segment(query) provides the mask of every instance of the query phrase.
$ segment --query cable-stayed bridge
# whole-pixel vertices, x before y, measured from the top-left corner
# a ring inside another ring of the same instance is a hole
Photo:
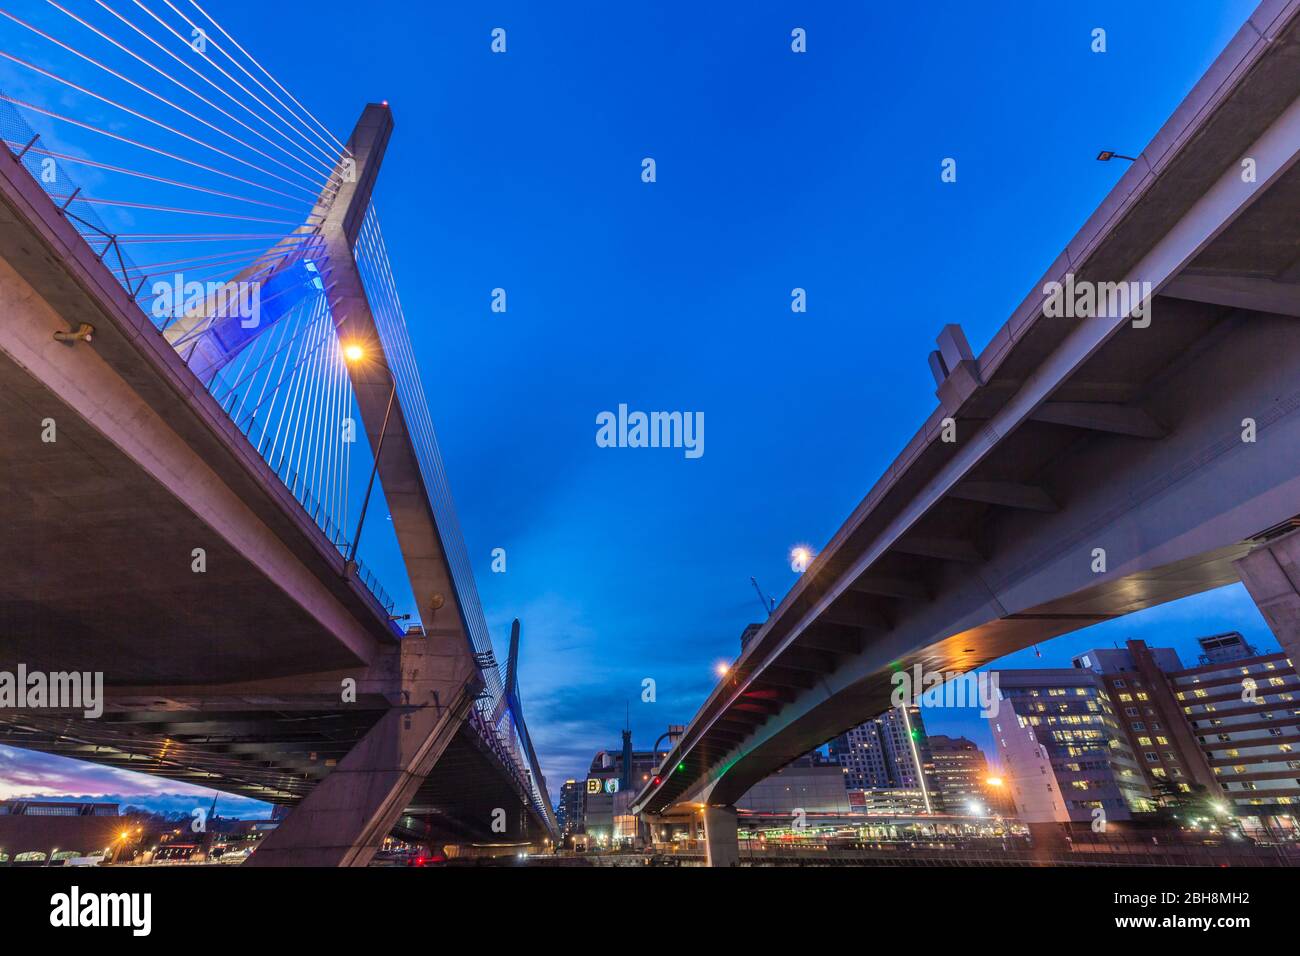
[[[555,820],[522,717],[515,673],[502,675],[476,590],[372,194],[394,122],[386,103],[367,106],[346,142],[339,139],[196,2],[47,2],[0,10],[0,336],[0,424],[4,440],[0,517],[8,542],[0,552],[0,669],[102,672],[108,689],[104,716],[88,719],[77,708],[0,709],[0,742],[169,777],[295,807],[253,859],[261,863],[365,863],[392,827],[438,840],[536,841],[550,835]]]

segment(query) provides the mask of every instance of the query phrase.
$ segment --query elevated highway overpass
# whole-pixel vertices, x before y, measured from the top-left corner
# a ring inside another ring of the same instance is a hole
[[[1263,3],[983,351],[974,356],[957,324],[945,325],[932,361],[939,405],[787,595],[703,705],[634,805],[649,816],[703,807],[712,864],[736,862],[736,800],[769,773],[889,706],[892,672],[919,664],[925,672],[963,673],[1023,647],[1099,622],[1242,579],[1292,659],[1300,659],[1300,533],[1292,531],[1300,503],[1300,142],[1300,2]],[[1150,295],[1073,318],[1046,314],[1051,284],[1149,283]]]
[[[104,716],[89,720],[78,710],[0,710],[0,744],[42,750],[252,797],[295,808],[252,858],[252,864],[365,865],[400,817],[409,831],[417,820],[431,843],[484,839],[542,841],[555,823],[535,762],[510,734],[522,728],[513,703],[500,694],[485,706],[496,663],[477,636],[473,585],[454,575],[443,517],[434,508],[413,434],[421,426],[409,392],[398,393],[386,348],[354,255],[393,120],[386,106],[368,106],[347,146],[356,173],[322,195],[306,229],[320,237],[329,271],[328,298],[340,339],[365,342],[373,360],[348,371],[419,611],[420,627],[407,634],[325,530],[207,387],[219,358],[215,333],[203,340],[203,377],[136,302],[103,252],[96,253],[14,153],[0,150],[0,522],[0,670],[102,672],[107,688]],[[89,340],[57,340],[87,323],[94,328]]]

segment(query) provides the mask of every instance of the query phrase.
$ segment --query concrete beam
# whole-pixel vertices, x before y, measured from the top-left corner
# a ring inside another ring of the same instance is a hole
[[[790,690],[779,687],[762,687],[760,679],[757,683],[745,690],[741,697],[741,701],[754,701],[759,700],[773,702],[788,702],[796,695]]]
[[[794,648],[782,654],[780,660],[780,666],[788,668],[817,674],[831,672],[835,668],[837,657],[833,654],[799,648]]]
[[[1067,402],[1049,402],[1044,403],[1028,417],[1033,421],[1061,425],[1081,429],[1151,439],[1165,438],[1166,432],[1146,411],[1134,406],[1099,403]]]
[[[762,679],[766,682],[782,687],[805,689],[815,686],[816,678],[803,671],[778,665],[765,668],[762,673]]]
[[[206,684],[200,686],[161,684],[115,686],[106,689],[105,711],[126,720],[165,720],[169,712],[233,712],[277,707],[287,710],[339,705],[341,684],[346,679],[354,680],[357,700],[376,699],[393,703],[403,687],[400,658],[393,653],[398,645],[392,645],[363,667],[323,671],[310,671],[289,676]]]
[[[950,497],[990,504],[1001,507],[1049,513],[1059,510],[1057,505],[1043,489],[1032,485],[1001,481],[968,480],[960,483],[951,493]]]
[[[780,710],[781,706],[780,702],[752,696],[746,696],[734,705],[735,719],[742,719],[747,715],[753,718],[763,718]],[[765,672],[763,680],[768,685],[779,689],[790,688],[803,689],[808,682],[801,674],[799,684],[788,683],[774,678],[769,679]]]
[[[798,646],[805,647],[837,654],[855,654],[860,651],[863,643],[862,631],[851,628],[837,628],[833,630],[826,628],[811,628],[800,637]]]
[[[908,536],[893,543],[892,547],[894,551],[950,562],[968,564],[977,564],[983,561],[984,557],[971,542],[961,539],[930,536]]]
[[[875,574],[864,574],[852,582],[849,589],[857,592],[912,601],[928,601],[931,596],[928,589],[921,583],[911,579]]]
[[[1168,297],[1234,308],[1296,317],[1300,317],[1300,284],[1278,281],[1268,278],[1239,275],[1203,275],[1183,273],[1166,284],[1160,294]]]
[[[737,730],[725,730],[716,726],[711,728],[704,739],[708,741],[719,742],[724,744],[729,747],[733,747],[743,742],[748,736],[747,731]]]
[[[799,689],[793,689],[770,682],[749,691],[737,702],[735,713],[728,712],[726,723],[752,723],[761,719],[767,714],[779,708],[782,703],[789,703],[792,698],[797,698]]]
[[[821,617],[827,624],[840,625],[854,629],[868,628],[878,631],[889,631],[890,623],[877,607],[878,601],[871,596],[860,592],[847,592]]]
[[[1300,668],[1300,530],[1261,545],[1234,564],[1242,581],[1271,630],[1292,662]]]

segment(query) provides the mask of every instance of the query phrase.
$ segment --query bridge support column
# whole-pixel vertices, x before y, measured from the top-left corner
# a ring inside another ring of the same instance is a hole
[[[1296,666],[1300,668],[1300,531],[1289,533],[1257,548],[1234,564],[1242,581],[1284,651]]]
[[[644,813],[637,817],[640,826],[644,827],[646,832],[646,841],[649,846],[669,842],[665,837],[666,828],[662,816]]]
[[[448,649],[435,650],[429,638],[406,637],[378,667],[388,666],[396,680],[387,681],[391,707],[324,780],[268,835],[245,865],[260,866],[366,866],[465,720],[482,682],[467,647],[457,641]]]
[[[703,811],[706,851],[706,864],[710,867],[731,867],[739,865],[739,853],[737,815],[736,809],[731,806],[706,806]]]

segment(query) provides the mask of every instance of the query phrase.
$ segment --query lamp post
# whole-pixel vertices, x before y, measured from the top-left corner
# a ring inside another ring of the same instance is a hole
[[[373,463],[356,529],[344,564],[344,575],[348,576],[356,567],[356,554],[373,487],[397,388],[395,377],[387,365],[381,365],[391,380],[391,388],[378,441],[376,446]],[[361,345],[353,343],[345,346],[343,353],[346,361],[354,366],[365,358],[365,350]]]

